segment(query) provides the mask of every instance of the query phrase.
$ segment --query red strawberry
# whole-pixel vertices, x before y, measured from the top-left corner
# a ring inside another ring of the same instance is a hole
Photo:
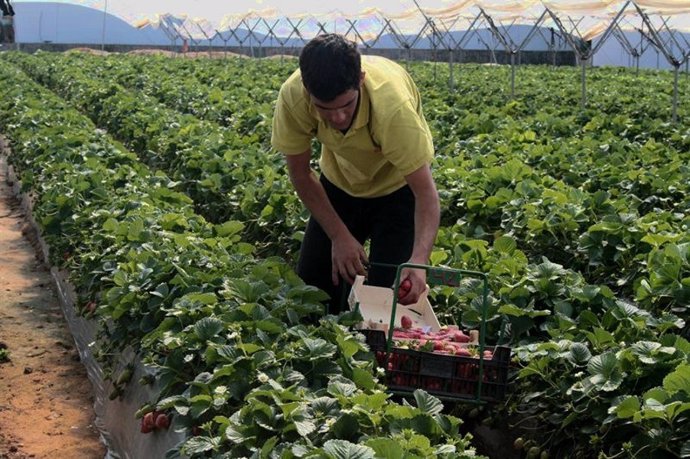
[[[155,424],[156,428],[163,429],[168,429],[170,422],[168,415],[164,413],[160,413],[156,418],[155,420]]]
[[[465,348],[459,347],[457,347],[456,350],[456,355],[470,357],[471,355],[470,351]]]
[[[144,416],[141,421],[141,432],[144,433],[150,433],[155,427],[155,421],[154,414],[153,412],[149,412],[144,415]]]
[[[85,308],[87,313],[94,313],[97,307],[97,303],[94,301],[90,301],[86,304]]]
[[[411,328],[413,324],[412,320],[409,316],[405,315],[402,315],[401,320],[401,325],[403,329],[409,329]]]

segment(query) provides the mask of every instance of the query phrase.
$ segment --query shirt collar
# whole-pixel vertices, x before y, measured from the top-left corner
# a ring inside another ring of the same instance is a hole
[[[365,85],[361,85],[361,88],[359,92],[359,100],[358,102],[359,106],[351,127],[351,130],[356,130],[361,128],[365,126],[369,123],[370,115],[370,101],[369,97],[368,92]]]

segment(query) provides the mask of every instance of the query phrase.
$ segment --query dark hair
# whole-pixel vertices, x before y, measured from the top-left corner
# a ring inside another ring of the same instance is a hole
[[[299,62],[303,84],[309,93],[318,99],[328,103],[346,91],[359,88],[361,71],[361,57],[357,45],[340,35],[331,33],[317,36],[305,45],[300,55]]]

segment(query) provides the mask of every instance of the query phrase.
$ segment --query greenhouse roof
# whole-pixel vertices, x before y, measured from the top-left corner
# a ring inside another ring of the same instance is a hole
[[[184,1],[174,0],[150,0],[143,2],[136,0],[57,0],[57,3],[76,4],[102,10],[106,13],[115,15],[138,27],[164,28],[179,36],[193,39],[207,39],[240,29],[281,37],[292,36],[308,39],[323,32],[337,31],[361,42],[373,40],[387,30],[399,35],[401,44],[405,47],[404,36],[441,36],[451,31],[467,30],[475,27],[508,28],[516,24],[547,27],[576,36],[585,41],[613,33],[614,29],[647,31],[651,36],[655,31],[670,30],[690,32],[690,0],[511,0],[378,0],[373,4],[361,0],[346,2],[326,2],[314,0],[304,0],[289,2],[273,0],[236,0],[228,3],[209,0]]]

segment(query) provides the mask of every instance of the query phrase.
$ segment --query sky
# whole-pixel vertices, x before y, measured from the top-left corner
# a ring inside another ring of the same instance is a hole
[[[106,11],[132,23],[145,19],[155,19],[156,14],[169,13],[178,16],[185,15],[191,18],[205,18],[215,25],[221,24],[224,17],[235,14],[243,14],[252,10],[260,11],[272,8],[278,10],[278,14],[288,16],[304,13],[318,14],[327,13],[337,9],[347,14],[356,14],[368,8],[375,7],[384,12],[393,15],[416,8],[416,3],[423,8],[439,9],[466,2],[472,5],[476,0],[296,0],[234,0],[226,2],[214,0],[51,0],[57,3],[71,3]],[[540,0],[481,0],[482,4],[496,20],[496,13],[492,7],[506,8],[528,4],[535,4],[532,13],[538,15],[543,12]],[[601,3],[611,3],[611,11],[619,4],[624,4],[624,0],[591,0],[584,2],[573,0],[543,0],[550,5],[567,5],[574,8]],[[690,32],[690,14],[671,17],[670,24],[674,28]],[[665,4],[670,3],[683,3],[690,12],[690,1],[676,0],[653,1],[643,0],[649,3]],[[633,17],[631,21],[637,24],[639,17],[633,9],[629,7]],[[12,0],[15,4],[37,0]],[[592,27],[599,19],[591,18]],[[591,27],[586,25],[585,30]]]
[[[346,2],[319,0],[278,1],[274,0],[233,0],[229,2],[223,2],[215,0],[145,0],[51,0],[60,3],[69,3],[87,6],[97,9],[104,9],[125,19],[139,19],[143,17],[151,17],[158,13],[185,14],[194,17],[198,16],[218,21],[227,14],[242,13],[252,10],[261,10],[278,5],[281,12],[288,15],[303,13],[326,13],[337,8],[346,13],[357,13],[373,5],[392,14],[398,13],[415,7],[414,0],[377,0],[373,2],[369,0],[350,0]],[[442,6],[448,4],[449,0],[419,0],[431,4]],[[14,0],[14,4],[32,0]]]

